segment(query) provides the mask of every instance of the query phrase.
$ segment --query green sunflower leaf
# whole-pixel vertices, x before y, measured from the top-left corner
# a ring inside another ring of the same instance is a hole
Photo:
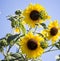
[[[24,35],[25,33],[26,35],[26,30],[23,24],[20,22],[19,25]]]
[[[11,54],[13,53],[9,54],[13,57],[15,58],[11,59],[12,60],[24,61],[25,61],[25,60],[22,54],[20,53]]]
[[[10,15],[6,17],[8,17],[8,20],[13,21],[15,20],[13,16]]]
[[[11,35],[7,37],[7,41],[9,45],[10,44],[13,45],[14,41],[14,39],[18,36],[20,35],[18,34],[14,34],[16,35]]]
[[[55,45],[59,50],[60,48],[60,39]]]
[[[47,29],[47,27],[45,23],[41,23],[40,25],[42,25],[44,29]]]

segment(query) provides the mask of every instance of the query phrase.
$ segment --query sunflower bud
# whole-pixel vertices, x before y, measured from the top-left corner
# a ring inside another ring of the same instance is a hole
[[[22,13],[20,12],[22,11],[19,10],[15,11],[16,16],[17,15],[20,15]]]
[[[40,45],[43,49],[46,49],[48,47],[48,43],[46,42],[41,42]]]
[[[7,46],[7,41],[4,39],[0,41],[0,46]]]

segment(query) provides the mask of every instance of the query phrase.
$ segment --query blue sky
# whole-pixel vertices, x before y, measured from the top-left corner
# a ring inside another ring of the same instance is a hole
[[[60,20],[60,0],[0,0],[0,38],[4,37],[7,33],[11,33],[12,29],[11,28],[10,21],[8,21],[6,16],[14,14],[15,11],[19,9],[23,10],[24,9],[31,3],[35,3],[33,4],[38,3],[45,7],[47,12],[48,12],[49,16],[50,14],[52,18],[50,19],[55,20],[55,19]],[[54,51],[56,52],[52,52],[44,54],[42,56],[43,61],[55,61],[55,56],[59,54],[59,51]],[[0,54],[0,59],[3,58],[2,54],[1,56]],[[59,21],[59,22],[60,22],[60,21]]]

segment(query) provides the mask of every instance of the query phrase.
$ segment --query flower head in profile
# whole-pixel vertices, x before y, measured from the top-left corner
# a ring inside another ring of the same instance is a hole
[[[30,32],[24,36],[20,42],[21,49],[23,54],[26,54],[27,58],[36,58],[42,55],[44,51],[44,49],[40,46],[40,42],[44,40],[43,38],[37,35],[34,36],[33,33]]]
[[[51,21],[48,27],[48,29],[42,31],[42,34],[47,38],[49,39],[47,40],[52,40],[52,43],[56,42],[58,38],[60,35],[60,28],[57,20],[53,21],[54,22]]]
[[[29,26],[34,27],[35,27],[36,24],[39,24],[45,21],[45,20],[50,18],[50,15],[49,17],[44,7],[39,4],[33,4],[35,5],[30,4],[23,12],[24,20]]]

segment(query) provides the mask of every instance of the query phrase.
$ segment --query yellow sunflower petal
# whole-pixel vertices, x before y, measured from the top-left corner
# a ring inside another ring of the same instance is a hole
[[[54,36],[52,39],[52,43],[55,43],[58,39],[58,35]]]
[[[51,29],[53,27],[58,27],[59,25],[58,26],[58,21],[56,19],[55,21],[51,21],[48,27]]]

